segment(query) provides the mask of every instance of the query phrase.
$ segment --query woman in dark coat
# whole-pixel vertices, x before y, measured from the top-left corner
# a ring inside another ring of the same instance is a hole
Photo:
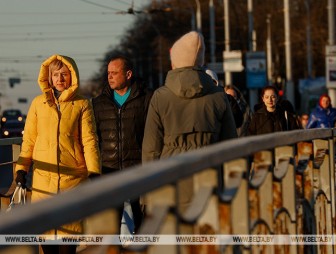
[[[279,102],[278,91],[274,86],[267,86],[262,89],[261,96],[263,102],[261,108],[257,109],[253,115],[249,127],[249,135],[257,135],[289,130],[300,129],[300,128],[296,119],[292,112],[285,107],[281,106]]]

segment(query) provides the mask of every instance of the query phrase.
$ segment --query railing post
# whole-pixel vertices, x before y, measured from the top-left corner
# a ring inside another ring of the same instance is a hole
[[[316,224],[316,235],[332,235],[333,230],[330,221],[332,218],[332,200],[331,202],[332,193],[331,189],[335,188],[329,184],[331,183],[330,179],[334,175],[331,175],[330,158],[334,156],[332,153],[331,155],[329,139],[317,139],[313,141],[314,147],[314,159],[313,163],[314,175],[314,190],[315,194],[314,205],[314,209]],[[326,251],[326,253],[332,253],[332,245],[322,246],[317,245],[318,252],[322,254],[322,250]]]
[[[336,137],[335,139],[336,133],[336,129],[332,129],[332,135],[329,141],[329,145],[330,157],[329,156],[330,162],[330,186],[332,186],[331,190],[331,207],[332,227],[332,234],[334,235],[336,232],[336,204],[335,197],[336,199],[335,190],[336,186],[335,185],[336,169],[335,171],[335,155],[336,157],[335,151]],[[336,253],[336,245],[333,245],[333,253]]]

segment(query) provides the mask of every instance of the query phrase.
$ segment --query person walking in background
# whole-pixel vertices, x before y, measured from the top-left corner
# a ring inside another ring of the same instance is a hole
[[[165,85],[155,91],[150,103],[145,129],[142,158],[146,162],[165,158],[209,145],[221,141],[231,139],[237,137],[236,128],[232,112],[227,97],[222,88],[215,86],[211,78],[203,69],[205,48],[203,36],[197,32],[193,31],[184,35],[174,43],[170,51],[172,69],[167,73]],[[181,193],[178,204],[179,210],[184,211],[191,200],[193,192],[193,182],[191,177],[178,182],[177,189],[177,193]]]
[[[249,135],[259,135],[283,131],[295,130],[300,128],[296,118],[292,111],[294,111],[287,102],[279,104],[279,99],[278,90],[273,86],[268,85],[263,88],[261,92],[261,96],[262,102],[255,105],[255,112],[253,113],[251,121],[249,125],[248,130]],[[249,179],[253,180],[258,171],[255,166],[258,162],[259,158],[254,156],[250,158],[251,164],[249,175]]]
[[[108,84],[104,88],[101,94],[97,97],[93,99],[93,105],[102,159],[102,174],[108,174],[113,173],[141,163],[141,159],[142,143],[146,118],[150,99],[153,93],[145,89],[142,83],[138,82],[134,76],[132,63],[127,57],[120,55],[110,57],[107,67]],[[135,224],[130,229],[130,233],[136,232],[140,225],[142,220],[142,214],[139,199],[130,201]],[[124,207],[129,206],[129,202],[127,200]],[[123,213],[121,209],[120,216]]]
[[[240,127],[237,128],[237,132],[239,137],[243,137],[248,135],[248,128],[251,121],[252,116],[252,112],[242,93],[241,92],[236,86],[232,85],[228,85],[224,87],[226,94],[229,94],[234,97],[238,104],[243,115],[242,123]]]
[[[315,108],[311,113],[306,127],[307,129],[316,128],[331,128],[335,127],[336,115],[336,109],[332,107],[330,97],[326,94],[322,94],[319,99],[318,104]]]
[[[302,130],[303,129],[307,129],[307,126],[309,118],[309,114],[305,113],[303,113],[299,118]]]
[[[256,110],[252,116],[252,118],[248,128],[249,135],[257,135],[271,133],[275,132],[299,129],[298,123],[294,115],[289,111],[283,108],[278,102],[279,99],[278,94],[278,90],[273,86],[266,86],[262,89],[261,94],[262,104],[259,109]]]
[[[241,127],[243,122],[243,113],[235,98],[230,94],[228,93],[226,93],[227,96],[229,101],[234,118],[236,127],[237,128]],[[218,86],[222,87],[223,86],[219,85],[219,82],[217,74],[213,71],[207,68],[206,67],[205,71],[212,79],[215,85]]]
[[[25,125],[21,152],[15,168],[16,176],[16,182],[26,186],[26,175],[33,162],[32,202],[52,197],[61,192],[74,188],[91,176],[99,175],[101,171],[100,157],[93,110],[90,101],[78,94],[79,84],[79,76],[76,64],[69,56],[53,55],[42,63],[38,79],[39,85],[43,94],[35,97],[30,106]],[[76,253],[76,245],[42,245],[44,254],[55,253]],[[83,233],[82,222],[75,222],[63,226],[47,233],[52,234]]]

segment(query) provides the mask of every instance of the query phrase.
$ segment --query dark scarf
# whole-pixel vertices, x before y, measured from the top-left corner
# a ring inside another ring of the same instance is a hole
[[[54,90],[53,88],[55,98],[58,100],[62,93],[63,92],[61,92],[54,88]]]

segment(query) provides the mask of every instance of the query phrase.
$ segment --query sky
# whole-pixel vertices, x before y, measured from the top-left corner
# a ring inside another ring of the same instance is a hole
[[[10,77],[20,77],[24,82],[35,86],[41,64],[45,59],[54,54],[66,55],[72,57],[76,62],[79,68],[80,78],[82,84],[100,69],[97,59],[102,59],[110,47],[119,43],[124,32],[134,21],[134,15],[122,13],[132,6],[132,0],[0,0],[0,83]],[[134,9],[139,10],[151,0],[134,0]],[[25,85],[27,89],[31,85]]]

